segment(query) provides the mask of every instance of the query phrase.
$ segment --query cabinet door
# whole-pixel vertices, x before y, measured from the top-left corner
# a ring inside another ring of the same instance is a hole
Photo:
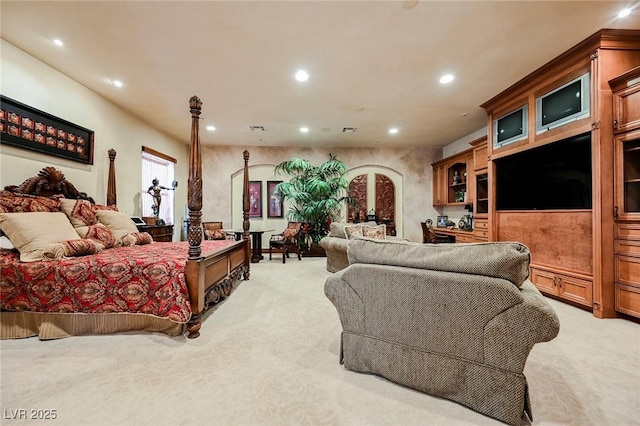
[[[473,160],[474,170],[480,170],[484,168],[487,168],[488,164],[488,149],[486,141],[485,143],[474,148],[473,153]]]
[[[593,295],[592,284],[590,281],[568,276],[559,275],[557,281],[558,295],[563,298],[590,307],[592,306]]]
[[[614,209],[614,213],[617,220],[640,220],[640,130],[636,130],[619,136],[615,138],[615,197],[616,203]]]
[[[475,197],[475,174],[473,165],[474,163],[474,158],[471,152],[468,158],[467,156],[467,163],[466,171],[464,175],[464,180],[467,184],[466,189],[466,198],[464,203],[473,204]]]
[[[446,185],[445,172],[445,168],[444,164],[439,166],[434,166],[433,171],[433,205],[438,206],[446,204],[445,195]]]
[[[554,295],[558,295],[556,279],[556,274],[548,271],[531,267],[530,281],[538,288],[541,292]]]
[[[614,129],[615,133],[621,133],[635,129],[640,129],[640,82],[633,85],[622,90],[613,93]]]
[[[482,173],[476,172],[475,179],[475,212],[476,216],[487,217],[489,209],[489,200],[488,193],[489,189],[488,180],[488,175],[486,171]]]

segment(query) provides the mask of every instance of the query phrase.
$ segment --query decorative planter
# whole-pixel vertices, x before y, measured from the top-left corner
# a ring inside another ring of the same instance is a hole
[[[326,253],[324,249],[317,243],[313,242],[310,247],[303,248],[301,252],[303,257],[326,257]]]

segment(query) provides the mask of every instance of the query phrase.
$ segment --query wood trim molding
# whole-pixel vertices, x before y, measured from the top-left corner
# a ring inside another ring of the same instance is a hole
[[[167,161],[171,162],[175,164],[178,163],[176,159],[153,149],[145,146],[142,146],[142,151],[163,159]]]

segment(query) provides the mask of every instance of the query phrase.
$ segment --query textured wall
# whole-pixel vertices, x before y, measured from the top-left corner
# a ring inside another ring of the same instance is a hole
[[[438,214],[432,206],[432,172],[431,163],[440,159],[441,148],[411,148],[389,149],[361,148],[317,148],[307,147],[303,148],[293,147],[248,147],[251,156],[249,163],[251,167],[250,180],[268,180],[276,178],[271,173],[274,165],[293,157],[305,158],[315,164],[326,161],[330,152],[335,155],[350,168],[371,165],[384,166],[395,170],[403,176],[404,186],[402,193],[404,236],[414,241],[422,241],[421,221],[428,217],[435,218]],[[242,214],[237,207],[232,209],[232,191],[231,176],[239,172],[243,166],[242,152],[244,148],[227,146],[205,146],[203,150],[203,185],[204,191],[203,218],[207,220],[222,220],[227,227],[238,221],[237,215]],[[271,222],[273,227],[280,224]]]

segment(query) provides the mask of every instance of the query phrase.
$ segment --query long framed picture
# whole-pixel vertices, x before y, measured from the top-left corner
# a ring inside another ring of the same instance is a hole
[[[249,218],[262,218],[262,181],[249,181],[249,195],[250,199]]]
[[[68,159],[87,164],[93,164],[94,131],[90,130],[26,105],[4,96],[0,95],[0,143]]]
[[[267,184],[268,208],[268,218],[283,218],[283,202],[281,194],[275,191],[276,186],[283,181],[268,181]]]

